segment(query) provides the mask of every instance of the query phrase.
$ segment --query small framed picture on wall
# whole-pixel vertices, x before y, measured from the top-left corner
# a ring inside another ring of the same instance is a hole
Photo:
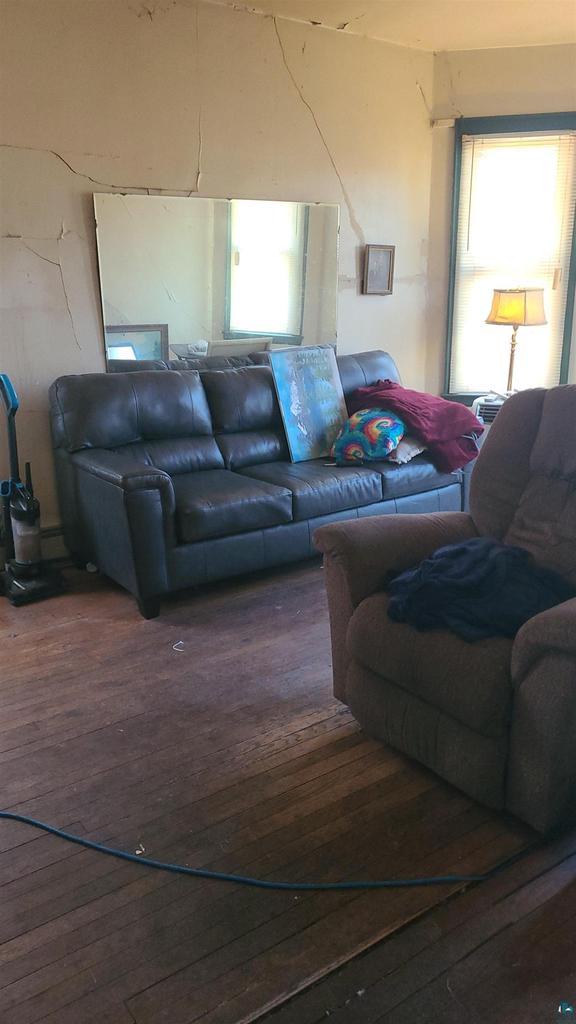
[[[392,294],[393,284],[395,245],[367,244],[365,247],[363,285],[363,294],[372,295],[387,295]]]

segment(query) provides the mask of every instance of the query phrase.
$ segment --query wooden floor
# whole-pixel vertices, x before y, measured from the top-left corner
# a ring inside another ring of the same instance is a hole
[[[38,817],[81,834],[150,856],[218,869],[293,880],[483,871],[533,841],[530,831],[471,802],[421,768],[363,736],[347,712],[331,696],[327,615],[320,567],[311,565],[256,579],[222,585],[166,602],[159,620],[143,621],[129,596],[100,578],[69,572],[70,594],[24,609],[0,608],[0,806]],[[189,1024],[232,1024],[264,1018],[297,1024],[327,1019],[363,1021],[554,1021],[559,999],[576,1000],[574,924],[576,908],[576,834],[535,850],[492,881],[457,894],[455,888],[344,894],[271,893],[160,874],[82,850],[14,823],[0,822],[0,1021],[4,1024]]]

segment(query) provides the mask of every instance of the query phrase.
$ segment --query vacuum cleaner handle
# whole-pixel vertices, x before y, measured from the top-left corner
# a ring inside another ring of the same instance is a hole
[[[0,394],[1,394],[9,417],[14,417],[19,407],[19,401],[17,395],[10,379],[6,374],[0,373]]]
[[[15,416],[19,406],[19,401],[15,390],[9,377],[5,374],[0,374],[0,394],[5,404],[7,415],[7,430],[9,454],[9,461],[10,481],[2,481],[2,497],[7,498],[11,492],[13,484],[20,482],[18,454],[15,421]]]

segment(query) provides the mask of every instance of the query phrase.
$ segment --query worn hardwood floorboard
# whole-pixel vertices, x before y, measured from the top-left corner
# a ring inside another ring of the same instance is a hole
[[[221,585],[165,602],[159,620],[142,621],[131,598],[105,580],[71,572],[69,594],[22,610],[0,607],[0,640],[3,670],[0,682],[0,804],[105,842],[159,858],[260,876],[297,880],[484,871],[533,841],[530,831],[475,804],[415,764],[363,735],[348,713],[331,695],[328,625],[321,568],[311,565]],[[161,874],[77,848],[12,822],[0,824],[0,1019],[3,1024],[178,1024],[228,1024],[256,1020],[283,1003],[286,1019],[324,1020],[324,990],[341,992],[349,958],[371,949],[355,962],[364,971],[381,950],[404,949],[425,953],[444,927],[447,938],[466,927],[467,915],[452,917],[456,888],[313,894],[268,892]],[[464,994],[474,983],[463,968],[453,987]],[[489,983],[504,993],[507,982],[487,965]],[[449,913],[445,925],[428,925],[431,915]],[[567,936],[570,919],[550,917]],[[474,888],[459,900],[479,899]],[[472,937],[461,947],[474,949]]]
[[[576,1006],[576,829],[560,837],[537,845],[490,880],[440,904],[428,913],[292,999],[265,1019],[271,1024],[319,1024],[329,1019],[332,1024],[491,1024],[547,1024],[560,1019],[557,1008],[563,999]]]

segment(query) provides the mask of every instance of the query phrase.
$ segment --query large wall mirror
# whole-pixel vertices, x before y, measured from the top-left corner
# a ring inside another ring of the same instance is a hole
[[[339,206],[333,205],[244,200],[229,200],[95,193],[94,200],[107,359],[171,359],[218,354],[243,354],[276,346],[336,344],[337,272]]]

